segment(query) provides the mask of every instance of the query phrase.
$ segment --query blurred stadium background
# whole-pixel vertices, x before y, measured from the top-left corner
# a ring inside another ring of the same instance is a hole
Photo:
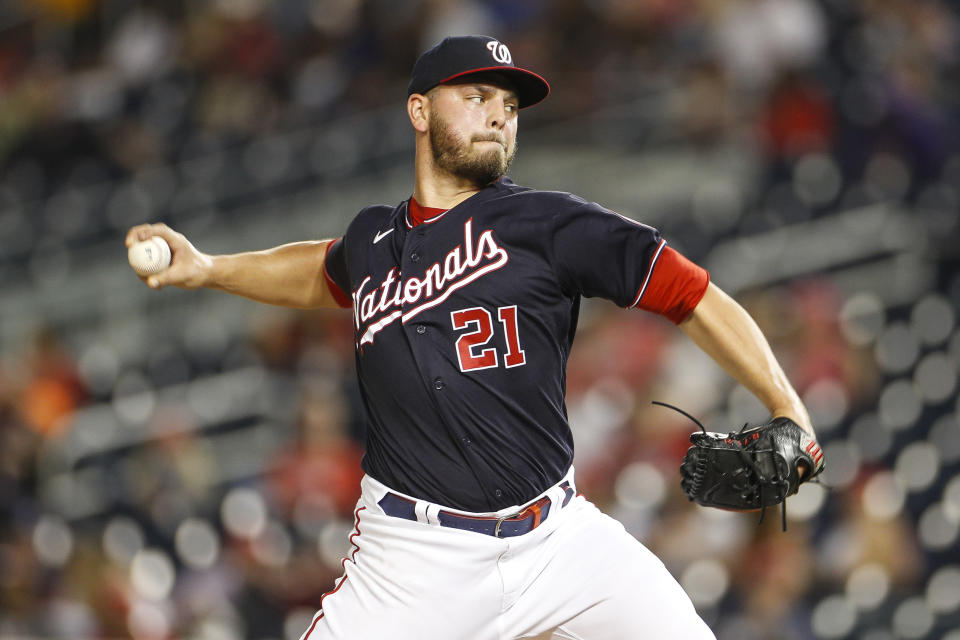
[[[685,502],[676,470],[693,425],[649,400],[678,403],[716,431],[765,417],[758,404],[728,380],[667,322],[602,303],[586,305],[567,380],[580,486],[663,558],[722,640],[834,638],[960,640],[960,436],[956,384],[960,368],[958,230],[960,170],[957,2],[930,0],[214,0],[200,1],[4,0],[0,10],[0,638],[297,639],[340,570],[357,489],[364,419],[354,384],[350,314],[289,312],[211,292],[148,291],[126,266],[123,233],[134,223],[165,220],[209,253],[256,249],[290,240],[337,236],[361,205],[398,202],[411,194],[412,140],[402,107],[408,74],[417,53],[448,33],[488,33],[507,41],[517,61],[546,75],[554,89],[548,101],[523,115],[514,179],[533,186],[573,191],[655,226],[753,312],[810,408],[829,462],[823,485],[808,485],[788,503],[788,532],[779,532],[779,521],[704,510]]]

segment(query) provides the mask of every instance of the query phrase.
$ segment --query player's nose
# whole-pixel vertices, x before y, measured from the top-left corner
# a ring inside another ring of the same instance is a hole
[[[508,114],[506,102],[501,98],[496,98],[488,101],[487,124],[494,128],[501,129],[505,126]]]

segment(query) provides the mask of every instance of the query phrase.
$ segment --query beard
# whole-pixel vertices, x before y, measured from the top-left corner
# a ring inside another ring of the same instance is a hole
[[[473,135],[468,143],[456,132],[452,130],[448,123],[435,112],[431,112],[429,128],[430,141],[434,159],[437,166],[451,174],[468,181],[478,188],[482,188],[498,179],[506,173],[516,153],[516,143],[508,149],[505,138],[494,133]],[[491,141],[500,143],[502,148],[491,148],[480,151],[473,150],[472,142]]]

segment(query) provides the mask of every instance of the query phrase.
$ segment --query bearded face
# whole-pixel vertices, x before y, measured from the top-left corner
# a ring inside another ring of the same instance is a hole
[[[468,142],[445,121],[435,110],[431,110],[429,126],[429,135],[434,158],[437,166],[451,174],[467,180],[479,188],[486,186],[506,173],[515,155],[516,143],[509,147],[504,135],[492,132],[481,134],[473,134]],[[473,144],[477,142],[493,142],[499,144]]]

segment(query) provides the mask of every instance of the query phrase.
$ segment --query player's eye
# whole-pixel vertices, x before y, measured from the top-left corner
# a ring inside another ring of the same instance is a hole
[[[483,96],[477,95],[471,95],[467,97],[467,100],[471,101],[477,104],[479,104],[483,102]]]
[[[509,103],[505,105],[505,109],[509,112],[516,112],[518,109],[518,105]]]

